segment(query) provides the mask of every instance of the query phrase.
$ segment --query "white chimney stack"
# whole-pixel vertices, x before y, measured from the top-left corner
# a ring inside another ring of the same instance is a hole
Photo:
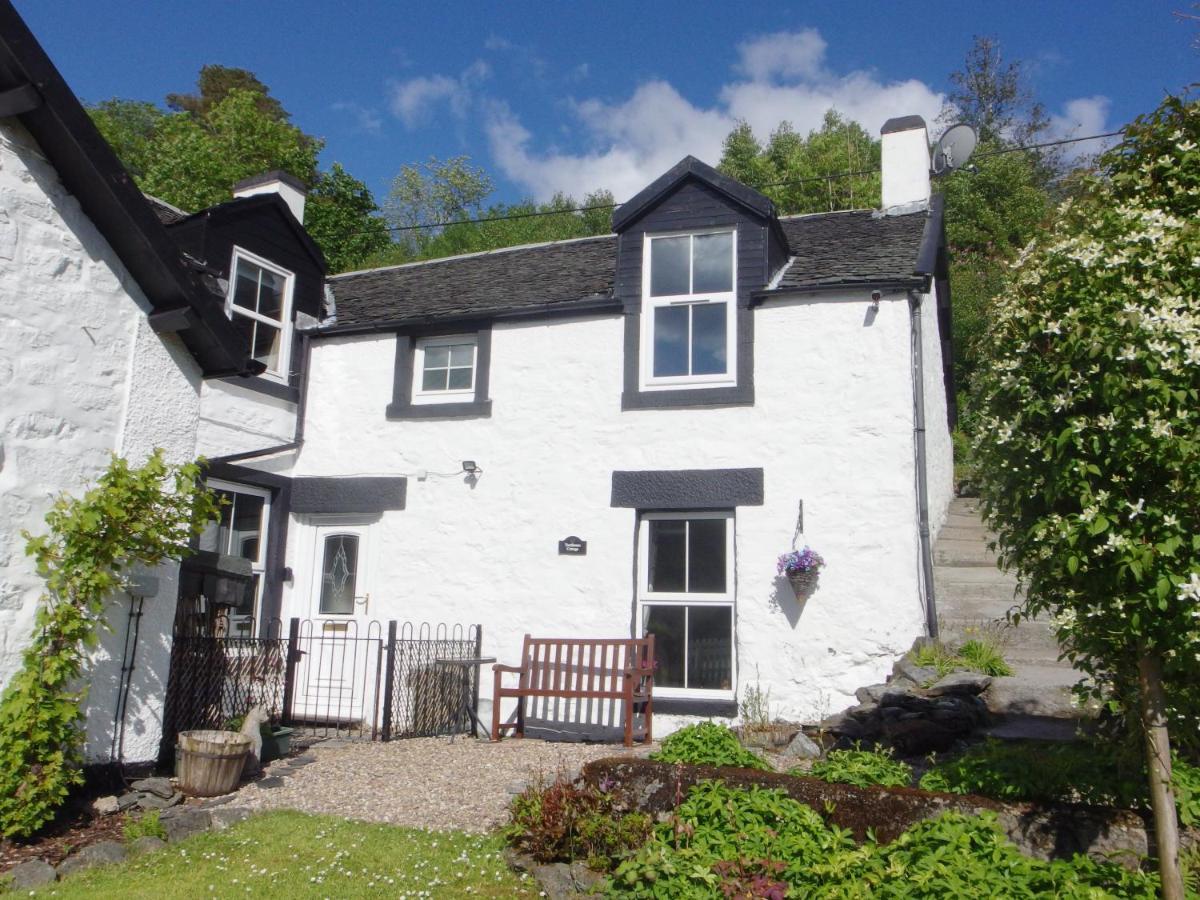
[[[307,188],[299,179],[287,172],[280,170],[277,170],[244,179],[233,186],[233,195],[236,199],[271,193],[278,194],[286,203],[298,222],[303,223]]]
[[[930,173],[931,161],[927,128],[924,119],[917,115],[889,119],[881,128],[882,211],[886,214],[898,214],[916,211],[927,207],[931,196]]]

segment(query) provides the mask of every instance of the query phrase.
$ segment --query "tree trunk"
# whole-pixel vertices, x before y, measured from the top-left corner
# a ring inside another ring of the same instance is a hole
[[[1185,895],[1179,857],[1180,845],[1176,806],[1171,783],[1171,756],[1160,660],[1156,652],[1147,650],[1143,645],[1138,661],[1140,711],[1144,736],[1151,801],[1154,819],[1163,900],[1184,900]]]

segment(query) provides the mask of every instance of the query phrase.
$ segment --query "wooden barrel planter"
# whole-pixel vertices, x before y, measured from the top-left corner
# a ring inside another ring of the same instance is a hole
[[[230,793],[237,787],[251,746],[250,738],[237,732],[214,730],[195,730],[178,733],[176,772],[180,789],[188,795],[204,797],[216,796]]]

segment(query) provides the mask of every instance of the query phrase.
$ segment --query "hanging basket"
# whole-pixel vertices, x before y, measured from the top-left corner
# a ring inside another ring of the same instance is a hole
[[[792,586],[797,598],[806,598],[814,592],[818,584],[819,576],[819,570],[814,570],[790,572],[787,575],[788,580]]]

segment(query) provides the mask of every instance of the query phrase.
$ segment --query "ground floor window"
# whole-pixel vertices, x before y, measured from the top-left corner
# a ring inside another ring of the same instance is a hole
[[[210,479],[206,485],[223,500],[219,521],[210,524],[199,538],[199,550],[214,551],[222,555],[242,557],[250,561],[252,572],[252,587],[242,597],[238,605],[228,611],[230,626],[236,633],[248,630],[261,605],[266,570],[267,530],[269,521],[271,495],[269,490]]]
[[[656,659],[655,692],[666,696],[734,696],[734,516],[732,512],[643,513],[638,529],[638,603],[641,634],[654,634]]]

